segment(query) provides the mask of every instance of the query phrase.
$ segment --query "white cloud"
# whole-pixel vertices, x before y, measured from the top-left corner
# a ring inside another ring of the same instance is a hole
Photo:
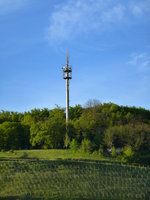
[[[135,17],[144,13],[148,7],[150,0],[139,0],[138,4],[136,0],[124,1],[114,0],[116,1],[110,0],[72,0],[66,0],[64,4],[58,5],[55,9],[51,14],[50,19],[50,24],[46,32],[46,38],[52,43],[60,43],[72,38],[79,34],[88,33],[92,31],[97,31],[105,30],[105,28],[121,24],[125,21],[131,22],[130,16]]]
[[[139,53],[135,53],[131,55],[130,58],[129,62],[127,63],[129,64],[136,67],[139,72],[146,72],[150,71],[150,54],[146,53],[141,53],[137,54]]]
[[[139,17],[148,12],[150,12],[150,0],[146,0],[140,1],[142,0],[138,1],[131,1],[129,8],[130,8],[133,15],[135,16],[139,16]]]
[[[125,8],[123,5],[117,5],[113,7],[111,7],[111,8],[107,10],[102,13],[101,14],[102,22],[105,23],[115,23],[121,21],[123,19],[125,12],[124,14]]]
[[[0,15],[3,15],[8,14],[21,8],[23,7],[21,6],[24,6],[28,0],[0,0]]]
[[[68,3],[62,6],[58,6],[54,12],[52,14],[50,20],[50,25],[47,31],[46,35],[50,42],[61,42],[73,37],[77,34],[81,33],[80,34],[91,31],[103,26],[104,23],[113,23],[117,21],[120,21],[124,14],[124,10],[123,6],[119,5],[112,5],[111,1],[109,0],[109,4],[108,5],[108,0],[107,1],[97,0],[92,1],[90,0],[69,0]]]

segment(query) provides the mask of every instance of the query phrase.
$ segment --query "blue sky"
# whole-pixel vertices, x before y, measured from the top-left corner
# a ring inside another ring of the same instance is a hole
[[[143,107],[150,110],[150,0],[66,0],[0,0],[0,110],[19,111],[23,112],[35,108],[53,108],[57,105],[65,108],[65,82],[62,78],[62,67],[66,62],[66,55],[68,50],[70,55],[70,63],[73,69],[73,78],[70,82],[70,105],[80,104],[83,105],[90,99],[97,99],[103,102],[113,102],[120,105]]]

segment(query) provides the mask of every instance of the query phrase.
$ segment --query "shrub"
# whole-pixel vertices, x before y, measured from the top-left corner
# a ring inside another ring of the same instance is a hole
[[[116,157],[117,155],[116,149],[113,145],[111,153],[112,157]]]
[[[81,148],[80,148],[82,152],[87,153],[91,153],[92,149],[92,142],[91,141],[87,139],[83,139],[81,144]]]
[[[79,149],[79,145],[76,139],[73,139],[70,144],[70,149],[73,151],[77,151]]]
[[[101,144],[98,151],[99,156],[102,157],[103,157],[103,146]]]
[[[67,148],[69,147],[70,143],[70,136],[69,138],[68,134],[65,135],[64,143],[64,147]]]
[[[129,158],[133,157],[133,152],[131,146],[127,146],[123,149],[125,150],[123,151],[125,156]]]
[[[121,160],[127,162],[127,161],[131,161],[134,155],[134,153],[131,146],[127,146],[123,148],[123,155]]]
[[[96,151],[93,151],[92,155],[94,156],[98,156],[99,152],[98,154],[98,151],[94,150]]]

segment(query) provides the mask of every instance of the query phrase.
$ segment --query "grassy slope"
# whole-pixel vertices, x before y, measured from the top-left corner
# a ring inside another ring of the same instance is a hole
[[[18,151],[0,152],[0,199],[36,199],[40,200],[45,199],[57,199],[64,200],[76,199],[84,200],[82,199],[91,200],[98,199],[107,200],[119,200],[126,199],[130,200],[137,199],[142,200],[147,199],[150,193],[150,168],[130,165],[124,165],[117,163],[110,162],[112,159],[103,159],[96,155],[83,154],[78,152],[74,153],[69,150],[20,150]],[[90,160],[92,161],[79,161],[79,160]],[[36,158],[40,160],[31,160]],[[78,161],[73,160],[70,159],[77,159]],[[20,159],[21,158],[28,158],[26,159]],[[17,159],[19,160],[11,160],[13,159]]]
[[[102,158],[98,155],[94,154],[87,154],[79,152],[73,152],[69,150],[15,150],[17,151],[0,152],[0,159],[14,159],[25,158],[42,159],[49,160],[66,159],[79,159],[102,160],[111,160],[107,158]]]
[[[33,161],[29,160],[11,160],[7,161],[0,161],[0,199],[22,199],[27,200],[31,199],[46,200],[50,199],[53,200],[71,200],[69,199],[76,200],[100,200],[98,199],[107,200],[127,200],[136,200],[134,199],[143,200],[148,200],[150,192],[149,184],[150,182],[150,169],[145,167],[130,166],[126,165],[122,165],[115,163],[105,163],[97,161],[75,161],[59,160],[55,161],[45,160],[37,160]]]

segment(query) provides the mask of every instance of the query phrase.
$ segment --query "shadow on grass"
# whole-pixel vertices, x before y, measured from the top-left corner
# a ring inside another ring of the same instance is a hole
[[[25,197],[17,196],[8,196],[6,197],[0,197],[0,200],[99,200],[99,198],[95,198],[97,199],[93,198],[92,199],[90,198],[82,198],[84,197],[78,198],[67,198],[61,197],[63,198],[59,197],[38,197],[24,196]],[[109,200],[120,200],[122,199],[114,199],[110,198]],[[102,199],[104,200],[108,200],[109,199]]]
[[[41,200],[44,198],[37,198],[26,196],[27,197],[13,196],[9,196],[5,197],[0,197],[0,200],[34,200],[32,199],[37,200]]]

